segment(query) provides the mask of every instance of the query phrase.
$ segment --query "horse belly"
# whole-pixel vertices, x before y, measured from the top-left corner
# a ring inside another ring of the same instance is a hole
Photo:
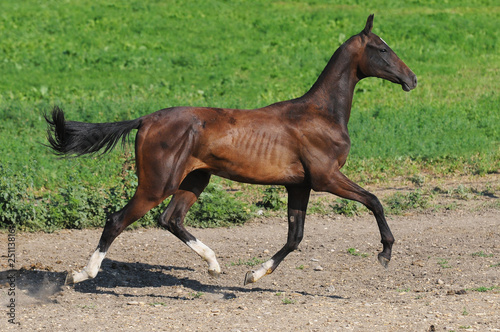
[[[286,138],[268,131],[260,131],[262,132],[242,133],[228,135],[221,141],[214,144],[210,150],[210,167],[213,174],[241,182],[265,184],[285,184],[298,183],[304,181],[304,170],[295,149]]]
[[[232,180],[240,182],[256,184],[278,184],[282,185],[293,184],[298,184],[304,182],[304,174],[303,169],[300,165],[294,164],[283,166],[265,164],[258,162],[253,162],[242,162],[220,163],[211,169],[211,173]]]

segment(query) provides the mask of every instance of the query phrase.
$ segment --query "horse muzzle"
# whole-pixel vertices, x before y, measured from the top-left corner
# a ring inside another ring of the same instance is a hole
[[[412,89],[416,88],[417,84],[417,77],[412,71],[405,80],[401,80],[401,85],[403,90],[407,92],[412,90]]]

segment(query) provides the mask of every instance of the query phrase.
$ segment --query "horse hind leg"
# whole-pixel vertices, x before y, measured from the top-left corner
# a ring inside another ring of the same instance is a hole
[[[171,149],[166,149],[163,145],[155,141],[156,133],[160,130],[173,129],[171,124],[162,129],[151,129],[152,123],[144,123],[137,134],[136,143],[136,161],[138,181],[139,185],[133,197],[121,211],[111,214],[106,223],[97,248],[91,257],[86,267],[80,272],[74,272],[68,276],[67,283],[79,282],[96,276],[100,266],[111,244],[118,235],[128,226],[143,216],[151,209],[155,207],[168,197],[176,192],[182,182],[186,169],[190,169],[192,165],[188,165],[188,160],[194,140],[193,131],[177,127],[177,131],[172,131],[172,138],[175,143],[170,145]]]
[[[310,188],[294,187],[289,187],[288,192],[288,235],[286,244],[270,259],[262,264],[255,270],[250,271],[245,274],[244,285],[255,282],[264,276],[273,272],[288,254],[297,249],[303,237],[304,225],[307,207],[309,199]]]
[[[128,226],[146,214],[151,209],[158,205],[167,197],[172,193],[152,195],[145,192],[139,187],[133,197],[125,207],[121,210],[111,214],[108,218],[102,234],[97,248],[91,256],[87,265],[79,272],[73,271],[67,274],[65,284],[71,284],[78,283],[95,277],[98,274],[100,266],[111,244],[118,235]]]
[[[168,230],[186,244],[202,258],[208,263],[208,273],[214,277],[218,277],[221,272],[220,266],[212,249],[211,249],[187,231],[183,224],[184,219],[189,209],[196,201],[201,193],[209,183],[210,174],[202,171],[194,171],[187,176],[180,186],[179,190],[175,193],[166,209],[160,217],[159,224]]]

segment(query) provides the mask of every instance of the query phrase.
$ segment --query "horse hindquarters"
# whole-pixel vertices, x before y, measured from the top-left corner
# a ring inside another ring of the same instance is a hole
[[[175,193],[190,167],[188,160],[192,149],[193,135],[192,131],[187,131],[179,136],[172,138],[179,144],[171,144],[166,147],[162,141],[158,141],[158,130],[153,129],[154,122],[145,117],[136,139],[136,162],[138,181],[138,186],[134,195],[122,210],[111,214],[108,218],[96,250],[92,255],[86,267],[80,272],[73,272],[67,278],[66,283],[76,283],[97,276],[100,265],[113,241],[124,229],[143,216],[150,210],[158,205],[169,196]]]

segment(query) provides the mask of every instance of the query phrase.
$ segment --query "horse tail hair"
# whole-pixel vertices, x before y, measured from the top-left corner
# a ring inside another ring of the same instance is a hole
[[[47,131],[48,147],[52,148],[56,155],[65,156],[79,156],[87,154],[93,154],[103,149],[102,155],[113,149],[121,139],[124,145],[128,136],[133,129],[139,129],[142,123],[142,119],[140,118],[133,120],[110,123],[90,123],[70,121],[65,120],[64,113],[57,105],[53,110],[51,116],[45,114],[45,119],[48,125]]]

